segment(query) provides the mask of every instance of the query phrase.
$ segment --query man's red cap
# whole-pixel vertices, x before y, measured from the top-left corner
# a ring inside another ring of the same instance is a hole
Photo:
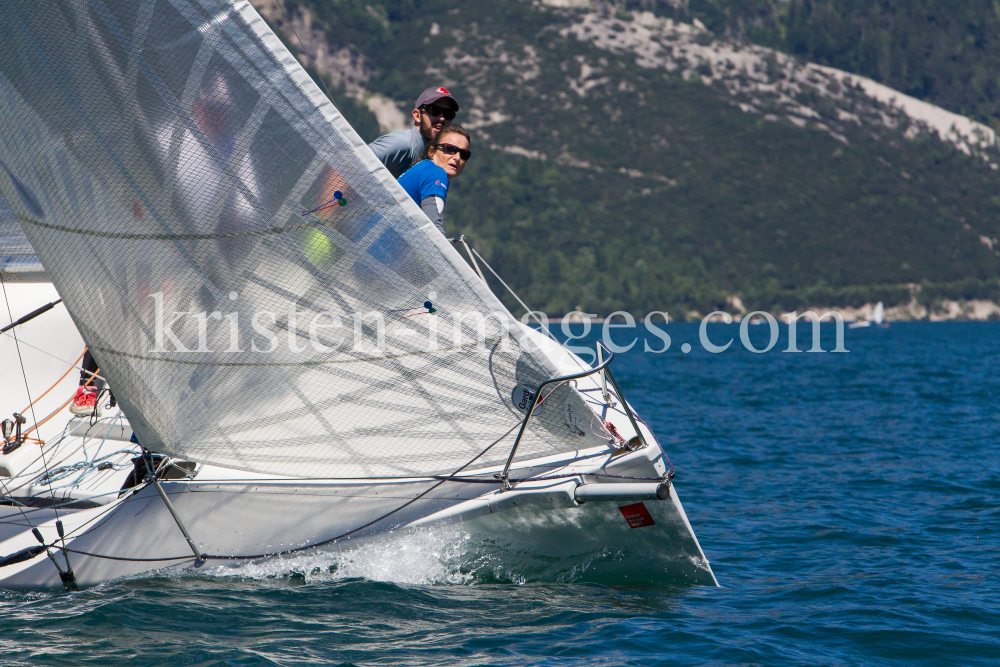
[[[459,111],[459,106],[457,101],[445,87],[432,87],[423,91],[416,101],[414,108],[420,108],[421,106],[433,104],[442,99],[448,99],[453,103],[455,112]]]

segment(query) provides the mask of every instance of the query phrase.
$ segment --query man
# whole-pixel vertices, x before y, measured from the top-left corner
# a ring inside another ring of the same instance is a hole
[[[414,127],[389,133],[378,138],[369,145],[371,149],[397,180],[409,167],[423,157],[429,144],[454,118],[459,109],[458,103],[444,87],[427,88],[418,98],[411,113],[414,120]]]

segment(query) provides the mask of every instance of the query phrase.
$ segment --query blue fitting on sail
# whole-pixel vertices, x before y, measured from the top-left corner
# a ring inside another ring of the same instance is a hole
[[[301,212],[302,217],[306,215],[331,208],[338,205],[342,207],[347,205],[347,200],[340,191],[336,191],[333,198],[318,207],[311,210]]]
[[[429,299],[423,303],[422,308],[426,309],[425,311],[411,314],[400,318],[401,320],[418,315],[427,314],[436,314],[437,310],[431,301]],[[418,310],[422,307],[414,307],[412,308],[395,309],[387,311],[391,313],[396,312],[409,312],[414,310]]]

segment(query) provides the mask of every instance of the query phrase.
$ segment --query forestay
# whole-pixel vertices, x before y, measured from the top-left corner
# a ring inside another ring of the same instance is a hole
[[[474,460],[475,467],[504,460],[514,436],[481,453],[516,426],[523,415],[511,401],[512,390],[559,374],[551,358],[529,345],[511,317],[391,177],[248,3],[171,0],[49,2],[3,2],[4,47],[0,52],[0,188],[62,297],[143,444],[170,455],[251,471],[303,477],[368,477],[448,473]],[[573,387],[562,385],[548,398],[518,452],[524,458],[606,444],[607,433]]]

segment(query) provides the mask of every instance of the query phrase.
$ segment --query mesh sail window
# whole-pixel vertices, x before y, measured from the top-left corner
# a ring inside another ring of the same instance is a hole
[[[44,2],[33,0],[0,5],[5,36],[0,58],[0,190],[57,288],[143,444],[162,453],[237,469],[299,477],[379,477],[449,473],[478,456],[476,467],[504,460],[514,436],[484,451],[522,420],[511,392],[559,374],[554,359],[529,343],[510,316],[376,159],[249,4],[175,0]],[[521,459],[607,444],[605,431],[573,387],[564,384],[547,397],[518,450]]]
[[[0,276],[4,281],[23,282],[49,282],[42,265],[21,228],[14,211],[2,193],[0,193]],[[0,162],[0,170],[4,170],[4,165]]]

